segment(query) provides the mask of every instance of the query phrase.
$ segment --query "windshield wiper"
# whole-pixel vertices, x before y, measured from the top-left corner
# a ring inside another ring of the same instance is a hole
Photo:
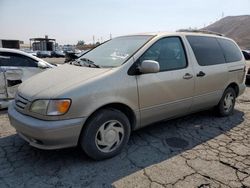
[[[80,66],[85,66],[90,67],[101,68],[99,65],[95,64],[92,60],[85,58],[81,58],[79,59],[75,60],[77,61],[72,62],[73,65]],[[83,62],[85,63],[82,63]]]
[[[102,68],[100,66],[94,63],[89,63],[88,61],[87,66],[89,67]]]

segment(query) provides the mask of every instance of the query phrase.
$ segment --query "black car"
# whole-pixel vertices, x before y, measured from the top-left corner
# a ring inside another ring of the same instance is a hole
[[[51,56],[51,52],[49,51],[38,51],[37,53],[37,57],[42,58],[52,57]]]
[[[66,52],[65,55],[65,63],[70,62],[78,58],[78,56],[73,52]]]
[[[61,51],[52,51],[51,53],[51,57],[57,57],[55,58],[60,57],[65,57],[65,53]]]
[[[250,85],[250,69],[249,67],[246,75],[246,84],[249,85]]]
[[[242,50],[242,52],[246,60],[250,60],[250,51],[246,50]]]
[[[82,56],[84,54],[88,52],[90,50],[84,50],[86,51],[82,51],[81,53],[70,52],[66,52],[65,55],[65,63],[73,61],[78,58]]]

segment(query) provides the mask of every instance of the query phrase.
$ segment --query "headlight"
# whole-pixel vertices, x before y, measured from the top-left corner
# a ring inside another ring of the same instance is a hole
[[[31,112],[43,115],[53,116],[58,115],[62,115],[66,113],[69,109],[71,102],[71,100],[67,99],[57,99],[55,100],[37,100],[33,102],[30,108],[30,110]]]
[[[49,102],[49,100],[37,100],[33,102],[31,106],[30,111],[38,114],[45,115],[47,114],[47,109]]]

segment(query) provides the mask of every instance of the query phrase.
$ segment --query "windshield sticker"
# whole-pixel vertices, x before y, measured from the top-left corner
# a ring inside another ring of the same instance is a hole
[[[128,57],[130,55],[125,53],[114,51],[116,52],[113,52],[110,56],[113,58],[117,58],[124,59]]]

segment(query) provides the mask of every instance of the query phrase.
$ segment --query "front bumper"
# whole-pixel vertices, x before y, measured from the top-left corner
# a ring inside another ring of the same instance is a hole
[[[25,115],[24,115],[19,112],[15,110],[13,102],[8,107],[8,113],[11,125],[15,128],[18,134],[31,145],[40,149],[56,149],[76,146],[81,132],[82,127],[86,120],[86,118],[80,118],[64,120],[50,121],[41,120]]]

